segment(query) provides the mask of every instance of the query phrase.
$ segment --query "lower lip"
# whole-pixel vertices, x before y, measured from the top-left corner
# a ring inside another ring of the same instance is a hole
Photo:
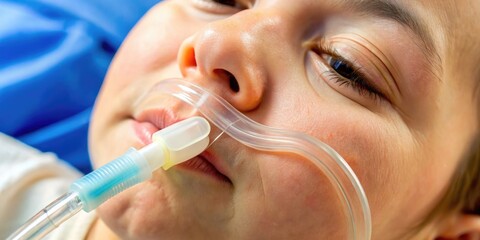
[[[144,145],[150,144],[152,141],[152,136],[155,132],[159,130],[158,128],[151,123],[147,122],[142,122],[134,121],[133,124],[133,128],[136,135]]]
[[[189,160],[178,165],[177,166],[183,169],[185,169],[202,173],[206,175],[221,181],[231,183],[231,182],[226,176],[222,174],[209,162],[203,157],[200,155],[198,156],[193,158]]]

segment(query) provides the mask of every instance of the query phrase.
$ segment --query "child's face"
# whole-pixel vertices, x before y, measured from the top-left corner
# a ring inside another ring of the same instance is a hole
[[[476,122],[472,97],[473,81],[464,80],[471,76],[467,70],[461,71],[449,65],[456,61],[450,55],[447,30],[439,19],[440,14],[450,15],[450,8],[403,1],[395,4],[375,4],[371,2],[299,0],[295,1],[264,0],[252,1],[171,0],[157,5],[138,24],[128,37],[112,64],[96,106],[91,129],[91,154],[97,167],[123,153],[129,146],[142,147],[146,142],[143,134],[149,135],[165,121],[188,117],[178,106],[179,102],[162,100],[145,94],[158,82],[171,77],[182,77],[219,95],[252,119],[267,125],[304,132],[326,142],[344,157],[357,174],[366,191],[372,211],[374,236],[380,239],[397,238],[421,220],[440,198],[452,175]],[[286,156],[262,156],[224,136],[210,150],[225,176],[220,176],[208,166],[204,170],[176,167],[167,172],[157,171],[152,179],[121,194],[99,208],[102,220],[119,234],[140,239],[163,237],[177,239],[203,238],[208,239],[267,239],[280,237],[293,238],[328,236],[332,239],[342,239],[344,228],[329,211],[338,207],[322,190],[322,177],[305,162]],[[463,54],[464,65],[468,67],[472,58]],[[322,206],[308,203],[320,198]],[[173,116],[163,116],[164,110],[173,112]],[[409,15],[395,9],[397,4]]]

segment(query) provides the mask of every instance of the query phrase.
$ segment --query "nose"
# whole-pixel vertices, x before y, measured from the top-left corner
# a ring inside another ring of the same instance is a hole
[[[219,95],[239,110],[245,112],[256,109],[261,103],[264,95],[267,78],[267,72],[265,64],[262,60],[262,48],[259,42],[259,31],[254,31],[246,26],[250,24],[256,24],[252,20],[242,21],[234,17],[211,23],[191,37],[184,41],[179,51],[178,60],[183,76],[193,81],[197,82],[202,86]]]

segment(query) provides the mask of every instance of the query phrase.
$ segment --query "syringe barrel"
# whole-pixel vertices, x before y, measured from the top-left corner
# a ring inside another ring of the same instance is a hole
[[[132,147],[127,153],[74,182],[70,187],[70,190],[78,193],[79,197],[82,202],[84,211],[89,212],[95,209],[101,204],[112,197],[126,189],[136,184],[144,181],[150,178],[152,174],[152,171],[145,157]]]

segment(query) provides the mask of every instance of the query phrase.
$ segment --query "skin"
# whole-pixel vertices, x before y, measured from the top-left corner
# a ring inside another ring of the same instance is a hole
[[[328,144],[344,157],[358,176],[366,192],[372,212],[373,239],[433,239],[437,237],[457,237],[480,232],[480,223],[478,216],[468,216],[470,227],[459,230],[456,226],[466,218],[457,213],[447,220],[433,222],[417,233],[412,230],[432,209],[442,196],[477,126],[476,109],[472,99],[474,86],[473,71],[475,52],[471,51],[461,55],[462,71],[457,67],[460,57],[454,50],[462,41],[449,39],[448,28],[442,16],[456,16],[453,9],[439,3],[430,7],[426,1],[398,3],[422,21],[432,39],[438,57],[436,66],[424,51],[422,43],[412,30],[395,21],[372,15],[363,15],[334,1],[299,0],[295,1],[261,0],[253,4],[249,1],[238,2],[246,11],[208,1],[171,0],[159,4],[148,12],[131,32],[112,63],[96,104],[90,132],[90,150],[95,167],[101,166],[122,153],[130,146],[140,148],[149,141],[138,136],[138,122],[147,135],[156,123],[154,119],[144,117],[147,112],[159,113],[161,109],[168,111],[167,124],[191,116],[192,112],[177,100],[156,94],[150,89],[165,78],[180,77],[199,85],[222,97],[253,120],[271,126],[303,132],[313,136]],[[224,136],[207,150],[218,161],[227,180],[176,166],[166,172],[157,170],[152,179],[121,193],[98,208],[100,218],[91,229],[90,239],[126,238],[135,239],[279,239],[344,239],[346,226],[341,214],[342,209],[324,176],[306,160],[296,156],[256,152]],[[353,89],[351,85],[341,84],[324,71],[330,71],[330,52],[313,51],[311,42],[318,43],[320,38],[341,56],[360,66],[370,85],[375,86],[381,96]],[[234,76],[239,86],[238,92],[231,88],[227,72]],[[456,29],[459,36],[473,26],[471,21],[464,21],[463,29]],[[457,4],[460,10],[471,9],[473,4]]]

